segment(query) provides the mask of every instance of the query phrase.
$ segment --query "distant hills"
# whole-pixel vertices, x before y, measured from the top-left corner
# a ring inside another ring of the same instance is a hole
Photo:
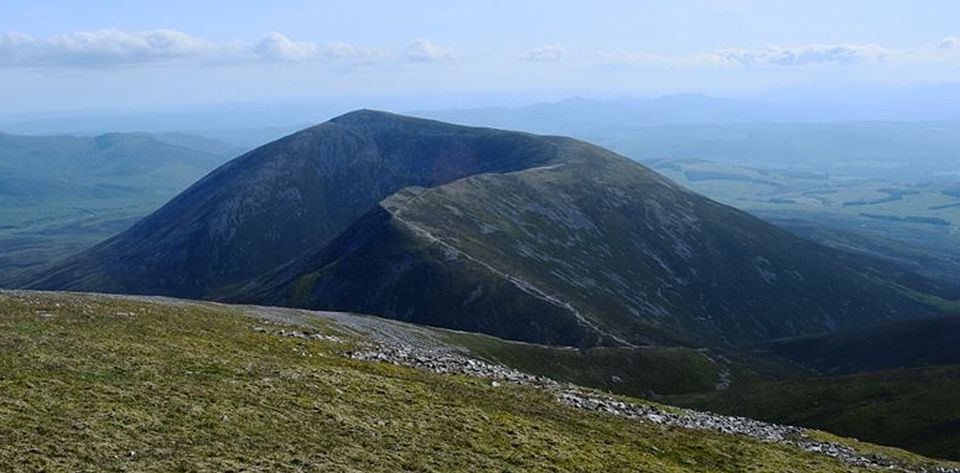
[[[237,153],[238,149],[219,141],[193,135],[179,134],[114,133],[94,136],[69,136],[63,135],[27,136],[0,133],[0,269],[0,283],[22,272],[89,246],[122,230]]]
[[[513,128],[536,132],[571,135],[578,138],[590,138],[578,134],[581,129],[602,127],[610,130],[628,126],[758,123],[807,123],[893,121],[904,122],[960,120],[960,81],[909,85],[870,85],[794,86],[771,90],[761,94],[735,97],[716,97],[692,93],[657,96],[627,96],[618,98],[588,90],[536,90],[492,92],[451,92],[433,91],[418,94],[386,96],[315,96],[256,102],[213,103],[147,110],[118,110],[102,109],[24,113],[0,112],[0,130],[15,133],[102,133],[108,131],[146,131],[151,132],[188,131],[206,135],[207,130],[248,130],[272,128],[288,129],[292,126],[318,122],[361,107],[408,111],[408,114],[468,124]],[[533,118],[518,126],[488,120],[502,120],[507,115]],[[578,110],[581,116],[567,114],[563,110]],[[464,121],[464,117],[484,122]]]
[[[960,147],[959,120],[910,121],[905,117],[890,117],[881,122],[876,118],[843,118],[815,115],[804,119],[807,108],[765,102],[683,95],[649,99],[619,99],[615,100],[571,99],[516,108],[461,109],[417,112],[419,116],[475,126],[489,126],[571,136],[598,144],[638,160],[665,159],[702,159],[756,167],[778,167],[802,171],[865,178],[881,178],[905,181],[956,180],[960,173],[955,156]]]
[[[608,100],[574,97],[554,102],[548,102],[510,108],[504,107],[418,111],[414,115],[461,123],[579,136],[598,130],[620,130],[627,128],[673,124],[715,124],[804,121],[804,109],[788,105],[749,99],[712,97],[696,94],[678,94],[654,98],[621,98]]]
[[[938,310],[889,287],[897,272],[875,261],[830,250],[675,185],[640,164],[593,145],[571,139],[454,125],[371,111],[354,112],[258,148],[222,166],[127,231],[50,269],[28,286],[36,288],[175,295],[364,312],[414,322],[488,333],[511,339],[582,346],[649,344],[729,344],[857,327],[884,320],[932,315]]]

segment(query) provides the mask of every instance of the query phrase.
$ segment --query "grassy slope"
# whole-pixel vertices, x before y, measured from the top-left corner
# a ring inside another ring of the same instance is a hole
[[[510,386],[493,387],[481,380],[436,375],[411,369],[347,359],[335,353],[344,347],[324,342],[278,337],[251,329],[255,322],[232,309],[125,301],[98,297],[32,294],[27,296],[0,295],[0,463],[8,471],[393,471],[404,470],[431,471],[853,471],[826,458],[735,437],[666,428],[565,408],[535,389]]]
[[[896,446],[927,455],[944,458],[960,459],[960,406],[956,401],[956,394],[960,388],[960,366],[907,369],[736,386],[729,391],[700,395],[676,396],[669,401],[692,407],[820,429],[881,444]]]

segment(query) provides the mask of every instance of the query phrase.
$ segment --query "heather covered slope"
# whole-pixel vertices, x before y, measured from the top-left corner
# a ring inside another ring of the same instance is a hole
[[[516,172],[477,175],[430,189],[410,188],[391,196],[359,223],[309,257],[297,261],[267,279],[259,279],[237,291],[237,299],[275,304],[360,311],[421,323],[483,332],[521,340],[578,345],[680,344],[707,345],[753,341],[857,326],[891,318],[913,317],[931,312],[928,308],[866,277],[869,267],[732,209],[680,188],[638,164],[597,147],[573,140],[564,140],[557,163]]]

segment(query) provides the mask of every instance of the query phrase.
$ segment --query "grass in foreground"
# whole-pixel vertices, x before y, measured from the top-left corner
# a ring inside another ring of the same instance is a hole
[[[252,330],[257,321],[220,307],[137,302],[88,296],[27,294],[18,296],[0,294],[0,469],[7,471],[702,471],[820,471],[857,471],[825,457],[736,437],[663,427],[565,408],[540,390],[516,386],[493,387],[484,380],[437,375],[412,369],[353,360],[337,355],[343,344],[280,337]]]

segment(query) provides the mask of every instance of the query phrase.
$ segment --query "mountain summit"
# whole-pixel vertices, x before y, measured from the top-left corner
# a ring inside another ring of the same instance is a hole
[[[865,263],[795,236],[751,216],[681,188],[642,165],[604,149],[573,139],[461,126],[367,110],[350,113],[260,147],[222,166],[129,230],[56,266],[32,284],[33,288],[84,290],[197,297],[363,312],[415,322],[481,332],[519,340],[572,345],[715,344],[746,342],[857,326],[881,320],[931,314],[931,309],[887,288]]]

